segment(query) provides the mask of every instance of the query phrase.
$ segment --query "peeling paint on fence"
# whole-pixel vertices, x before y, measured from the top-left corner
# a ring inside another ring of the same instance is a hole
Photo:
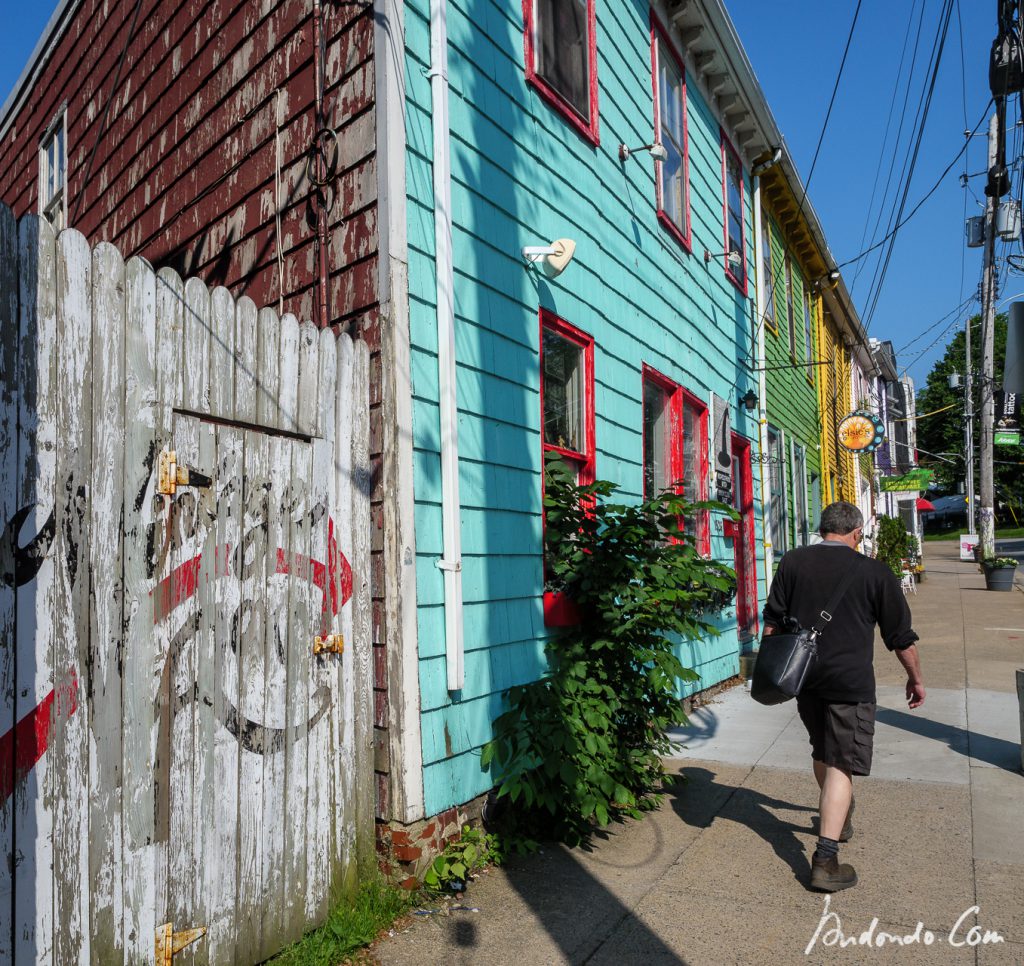
[[[99,244],[94,250],[73,230],[54,237],[47,223],[0,209],[0,799],[0,911],[0,962],[151,962],[157,925],[207,929],[175,962],[245,964],[259,962],[324,918],[338,886],[354,882],[358,862],[373,861],[369,589],[368,354],[364,346],[206,286]],[[163,497],[156,490],[157,457],[168,449],[199,483]],[[314,639],[329,634],[344,640],[343,652],[313,655]]]

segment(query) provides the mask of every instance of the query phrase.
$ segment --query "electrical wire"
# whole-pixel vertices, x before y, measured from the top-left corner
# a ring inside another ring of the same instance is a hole
[[[893,90],[885,134],[879,154],[871,197],[867,209],[860,247],[863,248],[868,232],[877,191],[878,181],[886,151],[895,102],[901,87],[901,80],[910,33],[918,0],[914,0],[908,19],[899,68]],[[885,205],[892,183],[892,178],[901,139],[901,131],[898,127],[886,176],[886,186],[881,199],[874,225],[871,229],[871,235],[875,235],[878,230]],[[900,117],[905,116],[921,37],[921,23],[924,13],[924,3],[922,2],[910,67],[907,74],[905,91]],[[861,263],[858,267],[850,288],[851,298],[865,264]]]
[[[858,261],[879,248],[896,235],[914,216],[942,184],[946,177],[966,150],[970,140],[965,138],[965,144],[943,171],[936,182],[905,217],[897,224],[882,238],[860,253],[839,263],[836,267],[840,269]],[[978,132],[985,120],[985,116],[992,102],[990,99],[984,110],[981,118],[971,133],[972,137]]]
[[[909,166],[903,181],[904,186],[899,206],[891,222],[897,225],[902,219],[920,152],[935,89],[953,8],[953,0],[947,0],[944,17],[940,17],[940,25],[927,92],[921,113]],[[869,331],[876,311],[895,247],[896,234],[893,232],[882,260],[881,268],[873,284],[873,297],[869,295],[868,309],[863,320],[865,334]]]

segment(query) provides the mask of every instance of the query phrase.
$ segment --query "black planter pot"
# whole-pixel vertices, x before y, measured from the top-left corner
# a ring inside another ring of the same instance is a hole
[[[983,568],[984,572],[987,590],[1010,592],[1013,588],[1016,567],[1002,567],[998,568],[983,564]]]

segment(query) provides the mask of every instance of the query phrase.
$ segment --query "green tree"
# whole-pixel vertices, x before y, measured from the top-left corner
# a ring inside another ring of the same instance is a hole
[[[965,333],[961,330],[951,339],[942,358],[937,361],[928,375],[924,387],[917,392],[917,438],[920,465],[935,469],[935,479],[944,491],[955,492],[965,480],[964,437],[964,388],[949,389],[949,375],[956,373],[964,379],[966,354]],[[994,477],[997,499],[1019,506],[1021,494],[1019,455],[1010,450],[997,447]],[[982,359],[979,314],[971,319],[972,333],[973,409],[976,414],[980,412]],[[996,316],[994,362],[996,383],[1001,382],[1006,340],[1007,322],[1005,314]],[[980,424],[975,420],[975,474],[976,488],[980,477],[977,463]],[[944,454],[953,453],[952,463],[928,454]],[[943,409],[934,415],[923,415]]]

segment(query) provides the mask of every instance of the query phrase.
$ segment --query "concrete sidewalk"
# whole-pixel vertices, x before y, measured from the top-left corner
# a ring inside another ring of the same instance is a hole
[[[879,707],[873,776],[856,780],[856,835],[840,854],[858,869],[858,887],[827,898],[807,889],[809,856],[814,849],[817,790],[810,772],[807,738],[791,704],[763,709],[740,687],[693,713],[690,726],[677,736],[686,746],[671,766],[685,778],[654,815],[613,828],[588,851],[556,848],[483,875],[471,886],[463,908],[418,919],[374,950],[383,964],[670,964],[793,963],[1024,964],[1024,777],[1020,772],[1020,727],[1014,670],[1024,666],[1024,593],[988,593],[975,565],[958,562],[954,544],[927,544],[927,577],[912,600],[928,694],[925,706],[911,713],[903,696],[904,673],[894,657],[878,646]],[[875,931],[917,939],[904,945],[834,947],[837,933],[863,940],[876,917]],[[968,945],[989,933],[1005,940]]]

